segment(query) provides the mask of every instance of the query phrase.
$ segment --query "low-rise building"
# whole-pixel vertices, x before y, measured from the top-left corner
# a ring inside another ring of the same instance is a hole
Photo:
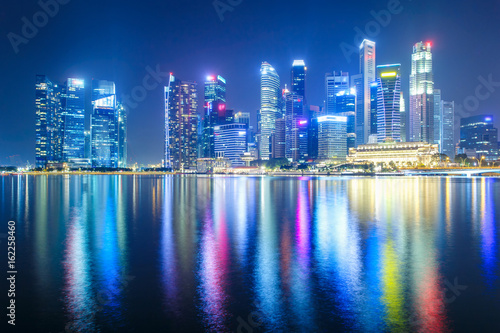
[[[360,145],[356,148],[350,148],[347,160],[350,162],[359,162],[384,163],[389,164],[391,161],[400,166],[406,166],[409,164],[420,164],[429,165],[433,162],[435,157],[439,156],[439,148],[437,144],[430,144],[422,142],[393,142],[391,143],[385,143]]]

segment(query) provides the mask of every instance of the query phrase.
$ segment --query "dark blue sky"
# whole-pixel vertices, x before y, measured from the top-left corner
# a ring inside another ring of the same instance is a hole
[[[283,85],[290,82],[290,67],[294,59],[304,59],[308,68],[307,91],[309,104],[322,105],[324,98],[324,74],[335,69],[358,73],[358,55],[352,55],[350,64],[340,49],[340,43],[353,44],[356,26],[364,32],[366,24],[374,20],[371,11],[378,12],[388,8],[388,1],[314,1],[245,0],[225,13],[222,22],[213,6],[213,0],[144,1],[127,1],[61,0],[59,12],[15,53],[7,36],[11,32],[22,36],[23,16],[30,21],[41,8],[34,0],[18,0],[4,3],[0,10],[0,164],[10,164],[11,160],[34,161],[35,116],[34,107],[34,83],[36,74],[44,74],[61,83],[66,77],[85,77],[88,87],[92,78],[114,80],[119,94],[129,94],[135,86],[141,85],[149,67],[172,72],[181,79],[198,81],[200,93],[207,74],[220,74],[227,79],[228,108],[251,112],[254,118],[259,107],[259,68],[262,61],[269,61],[279,72]],[[433,42],[435,86],[442,89],[443,99],[462,104],[468,96],[475,96],[479,75],[500,82],[500,71],[498,34],[500,30],[500,3],[496,1],[456,1],[400,0],[401,13],[392,15],[390,23],[370,38],[377,42],[377,64],[402,63],[404,93],[407,98],[412,45],[420,40]],[[146,99],[129,112],[129,158],[140,163],[160,162],[163,150],[163,88],[148,91]],[[490,113],[500,117],[500,87],[493,87],[490,96],[481,101],[474,114]],[[240,0],[220,0],[224,3],[238,3]]]

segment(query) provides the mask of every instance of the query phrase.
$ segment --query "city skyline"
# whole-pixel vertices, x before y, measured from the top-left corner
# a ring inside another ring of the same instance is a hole
[[[210,56],[191,56],[181,61],[174,52],[155,52],[142,58],[128,54],[117,60],[115,56],[120,48],[111,46],[109,50],[75,53],[83,46],[79,43],[65,56],[56,56],[50,49],[46,57],[34,58],[34,65],[28,65],[13,76],[13,71],[5,71],[16,89],[13,93],[4,83],[1,90],[5,109],[15,109],[17,113],[2,112],[0,138],[3,148],[0,152],[0,161],[4,164],[9,164],[8,157],[18,154],[23,165],[28,159],[33,163],[34,135],[28,126],[34,127],[32,79],[36,73],[44,73],[56,81],[62,82],[65,77],[83,77],[88,83],[92,77],[116,82],[118,97],[130,94],[134,87],[141,85],[144,77],[158,71],[163,72],[173,71],[176,76],[202,83],[207,74],[218,73],[228,80],[228,104],[230,108],[252,114],[254,125],[256,112],[259,107],[258,94],[258,66],[263,61],[267,61],[275,67],[283,81],[288,81],[290,74],[290,64],[296,59],[303,59],[308,67],[307,81],[308,101],[310,105],[322,105],[324,92],[324,75],[328,72],[343,70],[352,74],[357,74],[357,55],[346,57],[339,46],[343,43],[352,45],[356,26],[363,30],[366,24],[374,20],[369,10],[377,12],[386,9],[387,3],[369,4],[365,10],[342,4],[338,7],[346,12],[346,18],[360,16],[350,22],[334,22],[329,25],[321,12],[327,5],[313,5],[305,15],[318,15],[318,25],[325,28],[324,33],[313,41],[309,30],[296,33],[297,41],[287,38],[271,37],[259,30],[258,35],[245,37],[241,43],[217,40],[213,47],[222,48],[217,58]],[[402,2],[403,12],[393,16],[390,25],[381,28],[379,34],[371,38],[377,43],[377,63],[402,63],[402,90],[405,94],[408,112],[409,99],[408,92],[411,46],[418,41],[431,41],[433,45],[435,87],[442,89],[443,100],[454,101],[456,105],[463,105],[467,96],[474,96],[476,87],[483,82],[477,78],[498,82],[498,64],[488,60],[494,49],[481,38],[477,42],[467,35],[461,36],[472,47],[480,44],[485,46],[483,53],[467,52],[458,58],[454,56],[458,51],[456,44],[459,33],[468,27],[478,32],[479,28],[470,27],[467,23],[456,33],[444,23],[437,23],[438,13],[443,10],[443,4],[431,4],[425,9],[410,7],[411,3]],[[129,160],[145,163],[159,162],[158,156],[162,156],[162,128],[155,124],[158,118],[154,117],[161,108],[162,87],[168,80],[164,78],[155,90],[147,90],[147,97],[129,112]],[[71,2],[65,7],[61,7],[60,12],[42,32],[27,45],[21,45],[19,54],[4,54],[4,63],[13,65],[33,55],[47,37],[43,33],[48,33],[68,19],[80,5]],[[247,20],[248,12],[255,14],[255,4],[241,4],[220,23],[215,12],[213,17],[207,16],[208,21],[221,33],[239,19]],[[482,100],[474,114],[493,114],[498,121],[498,95],[494,91],[487,100]],[[21,21],[14,18],[5,21],[7,31],[18,31],[21,27]],[[430,16],[427,23],[416,29],[417,20],[410,17],[420,12]],[[170,38],[167,34],[162,33],[146,38],[150,46]],[[259,41],[262,47],[255,47],[251,56],[236,57],[238,53]],[[456,16],[471,11],[468,4],[456,4]],[[329,37],[334,39],[326,43],[326,35],[334,24],[343,28]],[[488,5],[479,4],[472,16],[488,13]],[[287,9],[287,13],[295,17],[300,12],[295,9]],[[270,41],[287,47],[265,47]],[[29,17],[21,8],[14,8],[14,12]],[[201,42],[200,46],[204,51],[211,48]],[[175,12],[185,9],[184,5],[179,5]],[[193,16],[201,15],[195,7]],[[15,119],[16,115],[24,118],[22,122]],[[483,61],[471,61],[473,56]],[[89,9],[85,9],[82,14],[89,14]],[[10,47],[9,40],[5,39],[6,46]],[[273,4],[270,12],[277,9]],[[233,59],[239,69],[235,70]],[[28,134],[19,135],[22,130]]]

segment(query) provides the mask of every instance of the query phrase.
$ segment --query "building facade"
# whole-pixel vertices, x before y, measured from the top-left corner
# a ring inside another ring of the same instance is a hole
[[[494,127],[493,119],[493,115],[479,115],[466,118],[462,118],[460,122],[460,148],[464,150],[475,150],[477,158],[479,159],[483,158],[489,161],[494,161],[498,159],[498,129]]]
[[[431,44],[420,42],[414,45],[411,64],[410,87],[410,105],[408,117],[408,141],[417,142],[423,142],[434,143],[434,88],[432,59]]]
[[[35,135],[36,139],[35,146],[35,164],[37,168],[45,168],[48,163],[56,163],[60,160],[61,150],[60,131],[61,115],[60,94],[59,87],[50,80],[44,75],[37,75],[35,86],[35,110],[36,120]]]
[[[215,158],[214,141],[214,126],[225,123],[226,113],[226,81],[221,75],[212,75],[207,77],[204,87],[204,105],[202,141],[202,156],[208,158]]]
[[[376,79],[376,51],[375,42],[365,39],[360,46],[360,72],[362,79],[360,90],[355,91],[358,96],[357,115],[356,113],[357,130],[356,132],[358,144],[362,144],[368,142],[371,126],[370,127],[371,121],[370,117],[371,115],[371,91],[370,86]]]
[[[280,79],[275,69],[268,62],[263,62],[260,71],[261,75],[260,86],[260,103],[259,138],[259,155],[261,159],[268,160],[271,156],[271,144],[272,136],[275,130],[275,123],[280,113]]]
[[[164,167],[182,171],[195,171],[198,154],[197,150],[198,146],[197,140],[198,136],[197,130],[198,126],[197,105],[197,86],[195,82],[182,81],[170,74],[169,84],[165,89],[165,142]]]
[[[428,166],[435,160],[439,153],[438,145],[431,144],[420,142],[393,142],[391,143],[383,143],[363,145],[350,149],[348,159],[349,162],[353,162],[382,163],[388,164],[392,162],[399,166],[416,166],[422,164]]]
[[[92,96],[91,133],[91,155],[92,167],[109,168],[118,168],[118,117],[116,105],[116,94],[114,82],[102,80],[92,80]]]
[[[390,65],[383,65],[377,66],[377,142],[400,142],[401,140],[400,103],[401,99],[401,72],[400,74],[401,64],[392,64]]]
[[[440,153],[447,155],[452,162],[456,154],[455,149],[456,144],[454,130],[455,119],[454,118],[454,102],[441,101],[441,131],[440,129],[441,136]]]
[[[349,91],[350,85],[349,76],[349,72],[338,72],[334,71],[333,73],[327,73],[325,76],[325,94],[326,98],[325,103],[326,115],[334,115],[336,106],[336,96],[342,91]]]
[[[304,100],[306,99],[306,74],[307,68],[305,64],[304,60],[294,60],[292,65],[291,76],[291,93],[302,96]],[[304,102],[304,104],[308,104],[306,103]]]
[[[232,167],[239,167],[247,165],[242,159],[243,155],[247,152],[247,126],[242,123],[231,123],[233,124],[218,125],[214,127],[215,143],[215,152],[217,158],[224,158],[229,160]]]
[[[342,116],[346,117],[347,121],[346,126],[346,155],[350,147],[353,148],[356,146],[355,121],[356,113],[355,114],[356,108],[355,106],[356,96],[353,89],[352,93],[349,90],[338,92],[336,99],[336,111],[334,115],[338,116]]]
[[[61,160],[64,162],[71,162],[71,160],[85,159],[85,84],[83,79],[73,78],[69,78],[64,84],[61,95],[61,128],[60,132],[61,140]]]
[[[346,138],[347,132],[347,117],[326,115],[324,116],[318,117],[318,159],[322,160],[345,161],[347,153],[347,142]]]

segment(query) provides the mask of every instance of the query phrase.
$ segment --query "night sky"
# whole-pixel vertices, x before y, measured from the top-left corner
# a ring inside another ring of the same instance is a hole
[[[0,165],[34,162],[35,133],[34,86],[35,74],[47,74],[53,81],[62,82],[69,77],[84,77],[88,88],[92,78],[115,81],[118,95],[130,94],[133,88],[141,84],[149,68],[159,67],[163,72],[173,72],[179,79],[198,81],[201,111],[204,78],[210,74],[219,74],[226,78],[228,108],[251,113],[255,124],[259,101],[259,69],[262,61],[268,61],[277,69],[283,86],[290,81],[290,68],[294,59],[304,59],[308,68],[306,90],[308,102],[313,105],[324,105],[324,73],[342,70],[356,75],[359,69],[358,54],[353,54],[348,62],[340,47],[343,42],[354,46],[355,26],[365,32],[365,25],[374,20],[371,11],[379,12],[388,8],[388,1],[335,1],[221,0],[222,3],[233,3],[232,10],[224,12],[222,22],[211,0],[144,1],[122,1],[62,0],[58,13],[25,44],[20,44],[17,55],[7,36],[11,32],[22,36],[23,16],[32,22],[35,14],[42,10],[37,1],[31,0],[4,1],[0,9]],[[500,71],[498,35],[500,31],[500,1],[456,1],[400,0],[401,13],[392,15],[390,23],[368,37],[377,43],[377,64],[402,63],[403,89],[408,105],[408,86],[412,45],[420,41],[431,41],[433,45],[435,88],[441,88],[443,99],[463,104],[466,97],[475,95],[479,75],[500,83]],[[163,153],[163,87],[159,86],[134,108],[129,108],[129,161],[141,163],[159,163]],[[481,101],[478,109],[473,114],[490,113],[500,118],[500,87],[491,87],[491,96]]]

